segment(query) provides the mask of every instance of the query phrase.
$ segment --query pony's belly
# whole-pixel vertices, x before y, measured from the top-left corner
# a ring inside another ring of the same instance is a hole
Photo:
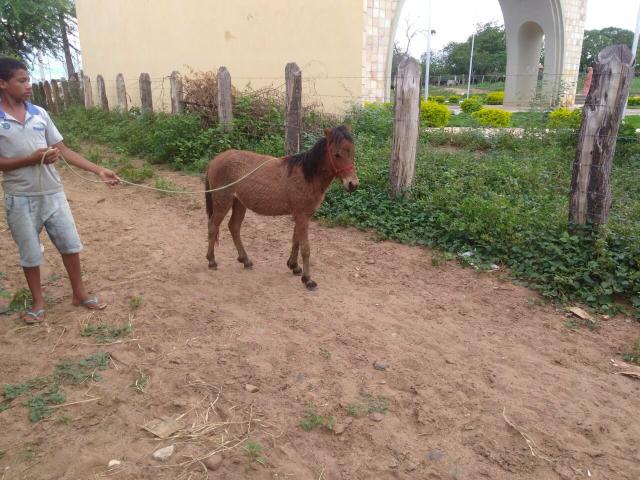
[[[248,209],[260,215],[271,216],[277,216],[291,214],[291,209],[289,203],[286,199],[280,199],[274,196],[260,196],[263,198],[256,198],[255,196],[247,195],[236,195],[239,201]]]

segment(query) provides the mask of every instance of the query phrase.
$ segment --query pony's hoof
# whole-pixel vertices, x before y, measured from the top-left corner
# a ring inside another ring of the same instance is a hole
[[[309,278],[304,276],[302,278],[302,282],[303,282],[307,289],[312,291],[316,289],[317,287],[317,283]]]
[[[301,275],[302,273],[302,268],[300,267],[296,267],[292,269],[292,273],[295,275]]]
[[[209,261],[208,265],[209,269],[216,270],[217,270],[217,263],[215,262]]]
[[[237,260],[238,262],[243,264],[245,269],[252,269],[253,267],[253,262],[248,259],[249,258],[244,258],[238,257]]]

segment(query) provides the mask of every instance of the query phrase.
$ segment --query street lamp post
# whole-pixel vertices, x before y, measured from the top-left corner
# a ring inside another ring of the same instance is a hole
[[[468,81],[467,98],[468,99],[470,95],[470,90],[471,78],[473,62],[474,47],[475,39],[475,30],[472,35],[472,39],[470,56],[469,71]]]
[[[431,0],[428,0],[428,20],[427,41],[426,64],[425,76],[424,91],[424,100],[427,101],[429,96],[429,82],[430,72],[431,50],[431,11]]]

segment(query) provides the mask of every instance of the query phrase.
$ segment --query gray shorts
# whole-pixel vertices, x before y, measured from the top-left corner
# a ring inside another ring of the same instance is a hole
[[[51,240],[61,254],[72,254],[80,252],[83,248],[64,191],[52,194],[35,196],[4,195],[4,202],[8,224],[13,237],[19,248],[21,266],[26,267],[35,267],[41,265],[43,258],[39,236],[44,226]]]

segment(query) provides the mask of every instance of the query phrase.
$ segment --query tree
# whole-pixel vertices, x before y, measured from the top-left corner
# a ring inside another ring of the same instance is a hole
[[[583,45],[580,65],[580,69],[584,71],[595,62],[598,53],[608,46],[616,44],[624,44],[631,47],[634,35],[632,31],[614,27],[609,27],[599,30],[586,30],[584,34]]]
[[[478,24],[475,39],[473,70],[476,75],[504,74],[506,68],[506,38],[503,26],[492,23]],[[464,43],[452,42],[448,43],[438,55],[436,60],[437,70],[449,74],[468,74],[472,40],[471,36]]]
[[[69,30],[74,28],[75,9],[72,0],[4,0],[0,8],[0,50],[1,54],[22,58],[28,61],[32,61],[36,53],[49,54],[59,57],[64,47],[65,39]]]

